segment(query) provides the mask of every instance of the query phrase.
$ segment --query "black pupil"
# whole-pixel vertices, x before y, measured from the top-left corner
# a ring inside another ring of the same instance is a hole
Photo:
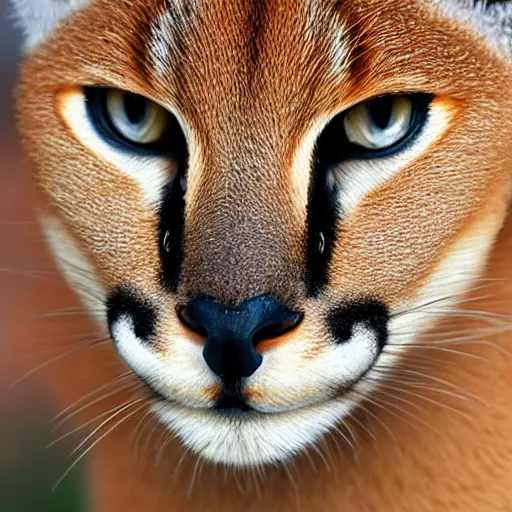
[[[391,121],[394,101],[393,98],[387,97],[377,98],[368,102],[367,105],[367,109],[369,117],[376,127],[382,130],[386,129],[389,125]]]
[[[137,125],[141,123],[145,119],[147,111],[148,103],[146,99],[140,96],[132,94],[126,94],[123,99],[125,112],[127,118],[132,124]]]

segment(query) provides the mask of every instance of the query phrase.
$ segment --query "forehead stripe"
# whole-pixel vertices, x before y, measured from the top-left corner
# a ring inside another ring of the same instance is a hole
[[[162,76],[170,69],[172,60],[171,55],[171,47],[174,41],[176,25],[176,20],[170,10],[167,9],[157,17],[157,20],[151,23],[151,39],[149,47],[150,57],[157,72]]]
[[[145,44],[146,59],[149,63],[148,66],[161,77],[168,75],[172,70],[175,74],[186,57],[187,40],[191,39],[196,29],[192,2],[185,0],[166,1],[160,2],[164,5],[154,9],[148,21],[145,33],[150,34],[150,38]]]

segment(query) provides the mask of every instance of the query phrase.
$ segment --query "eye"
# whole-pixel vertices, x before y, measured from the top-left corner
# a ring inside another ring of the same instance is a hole
[[[344,126],[346,137],[349,142],[370,150],[378,150],[392,146],[404,138],[410,131],[414,108],[412,99],[406,96],[387,96],[368,101],[358,105],[347,112],[344,118]]]
[[[158,104],[142,96],[128,92],[114,89],[87,87],[85,93],[88,113],[96,128],[101,135],[111,143],[126,149],[163,153],[164,152],[172,152],[173,140],[172,132],[181,131],[174,116]]]
[[[109,118],[112,124],[119,133],[127,139],[133,142],[141,144],[150,144],[160,139],[166,129],[168,120],[168,114],[162,107],[141,96],[116,90],[111,90],[106,93],[106,105]]]
[[[318,141],[318,156],[320,160],[329,165],[335,165],[343,161],[351,159],[365,159],[383,157],[401,150],[419,134],[427,119],[429,107],[432,100],[432,95],[421,94],[401,94],[384,96],[371,99],[335,116],[327,126]]]

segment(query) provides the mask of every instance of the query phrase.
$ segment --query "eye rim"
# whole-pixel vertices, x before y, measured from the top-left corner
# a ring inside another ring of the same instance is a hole
[[[413,142],[422,131],[427,121],[431,104],[435,96],[429,93],[411,93],[403,92],[389,94],[377,95],[355,105],[333,117],[320,135],[317,141],[317,159],[321,161],[328,166],[334,166],[349,160],[365,160],[383,158],[402,151]],[[383,148],[372,149],[350,142],[345,129],[345,119],[349,112],[371,101],[388,97],[405,97],[411,101],[412,109],[408,130],[404,136],[391,145]]]
[[[83,90],[87,113],[90,120],[98,134],[110,145],[120,150],[143,156],[164,156],[176,159],[182,159],[186,154],[186,139],[179,123],[173,114],[167,110],[168,118],[167,125],[160,138],[153,142],[147,143],[139,143],[124,136],[116,127],[109,112],[108,103],[108,92],[131,94],[159,106],[149,98],[129,91],[108,87],[99,87],[85,86]]]

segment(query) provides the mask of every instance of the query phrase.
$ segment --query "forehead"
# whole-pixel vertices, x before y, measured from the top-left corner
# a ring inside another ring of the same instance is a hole
[[[448,60],[456,60],[473,44],[463,32],[458,35],[428,2],[413,0],[194,0],[163,0],[120,2],[101,0],[84,11],[72,26],[72,41],[64,47],[69,66],[70,53],[76,52],[82,62],[87,52],[88,72],[93,71],[92,80],[140,92],[181,111],[188,117],[216,118],[216,126],[235,126],[255,112],[271,112],[269,124],[277,117],[297,119],[297,111],[310,110],[309,115],[322,111],[338,110],[374,95],[397,91],[428,89],[434,93],[443,88],[455,88],[456,66],[451,67],[449,79],[441,74]],[[474,62],[466,62],[465,76]]]

